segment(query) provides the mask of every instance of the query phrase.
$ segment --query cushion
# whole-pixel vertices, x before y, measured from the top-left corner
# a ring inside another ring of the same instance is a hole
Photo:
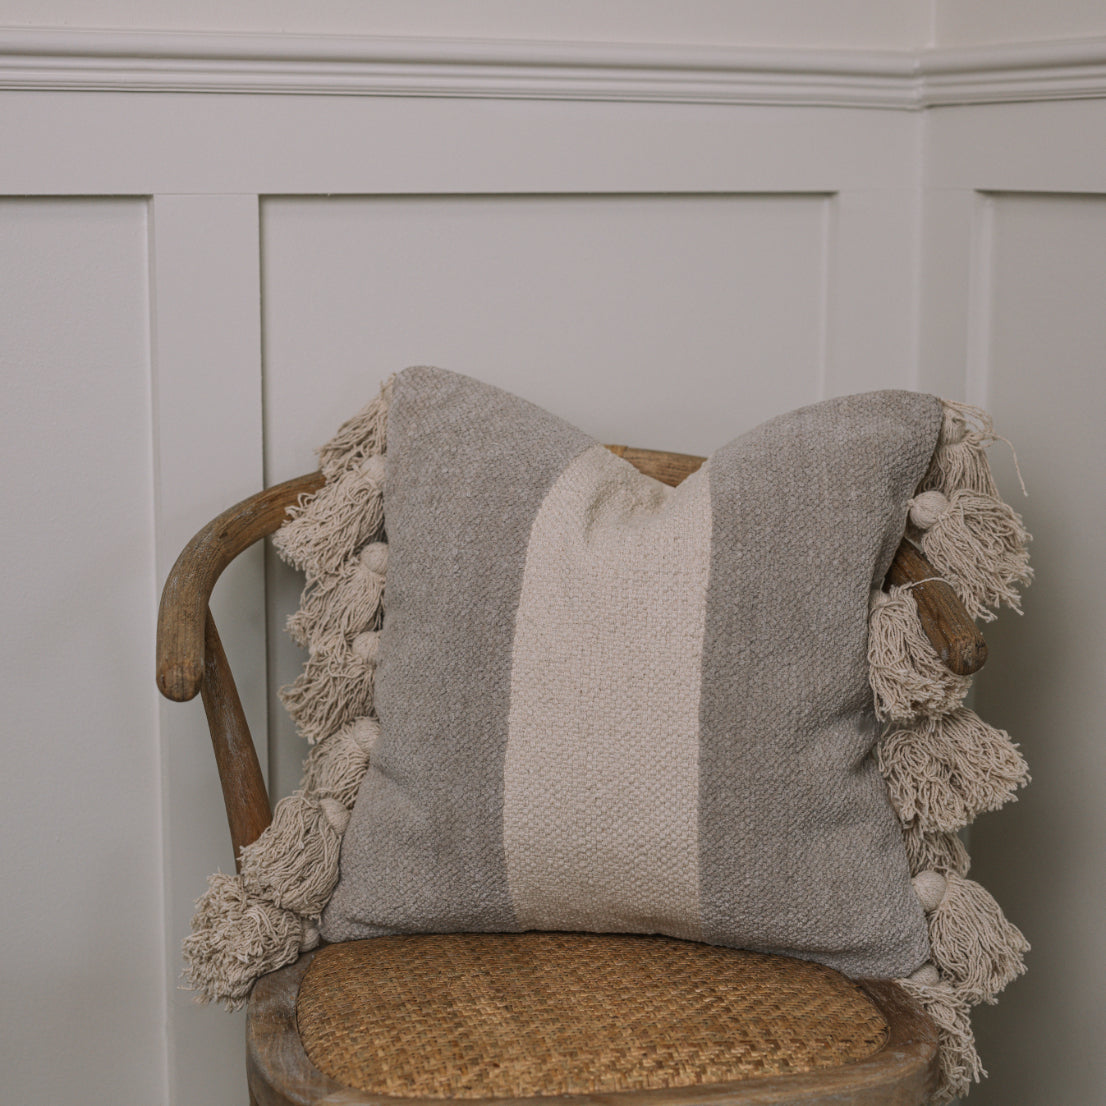
[[[242,1005],[256,979],[326,940],[456,931],[585,930],[675,938],[803,958],[855,976],[893,977],[940,1030],[940,1103],[962,1093],[982,1073],[968,1014],[1023,971],[1026,940],[969,872],[958,829],[1010,801],[1029,776],[1016,744],[962,705],[970,681],[947,669],[923,629],[913,582],[881,589],[903,530],[970,613],[989,619],[1031,579],[1022,519],[998,497],[985,452],[997,438],[985,411],[918,393],[887,391],[826,401],[775,419],[722,447],[675,490],[649,477],[562,420],[494,387],[434,368],[400,372],[319,451],[325,484],[295,505],[274,543],[307,580],[290,632],[308,650],[303,672],[281,695],[311,750],[300,791],[278,803],[271,826],[240,854],[240,875],[212,875],[185,944],[188,978],[202,999]]]
[[[723,447],[675,490],[652,479],[560,419],[489,385],[435,369],[416,367],[396,377],[389,411],[385,500],[389,572],[374,696],[381,729],[343,844],[340,879],[321,922],[328,941],[411,932],[557,930],[656,933],[764,951],[787,951],[859,975],[906,976],[928,958],[926,927],[872,748],[877,736],[866,667],[868,595],[883,578],[903,532],[910,497],[926,472],[942,419],[933,397],[894,391],[833,400],[779,418]]]

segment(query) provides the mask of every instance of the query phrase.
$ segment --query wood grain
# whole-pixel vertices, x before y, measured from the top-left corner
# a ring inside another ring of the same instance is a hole
[[[271,822],[271,807],[256,751],[237,690],[213,617],[208,608],[205,618],[205,654],[201,693],[214,749],[232,841],[236,867],[240,870],[240,853],[242,848],[254,842]]]
[[[957,675],[970,675],[981,669],[987,658],[988,650],[985,640],[952,588],[909,540],[904,538],[898,549],[886,578],[886,583],[892,585],[913,585],[912,593],[917,605],[923,630],[945,665]]]
[[[216,581],[233,559],[258,540],[274,532],[286,518],[287,509],[303,495],[316,491],[323,483],[322,473],[315,472],[293,479],[251,496],[225,511],[196,534],[179,556],[168,576],[163,592],[159,612],[157,647],[157,685],[166,697],[175,701],[189,701],[199,692],[204,668],[204,630],[207,606]]]

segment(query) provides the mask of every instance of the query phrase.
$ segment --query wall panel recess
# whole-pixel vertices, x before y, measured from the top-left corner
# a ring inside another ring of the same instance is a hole
[[[832,200],[824,195],[613,195],[273,198],[263,204],[267,479],[273,482],[313,467],[313,450],[373,395],[381,379],[408,364],[437,364],[503,386],[567,418],[601,439],[704,454],[767,417],[820,397],[824,382],[827,219]],[[295,737],[287,732],[274,743],[290,759],[277,761],[278,790],[287,790],[299,779]],[[280,627],[296,598],[294,584],[276,566],[271,625]],[[291,679],[303,659],[282,633],[271,644],[282,679]],[[288,726],[274,711],[274,726]]]
[[[998,815],[981,818],[972,828],[973,875],[990,888],[1033,944],[1027,976],[1009,989],[996,1007],[979,1009],[975,1026],[991,1078],[972,1098],[982,1103],[1102,1102],[1106,1097],[1101,1045],[1106,974],[1101,953],[1103,920],[1106,916],[1106,832],[1103,653],[1106,648],[1106,600],[1100,583],[1102,520],[1106,515],[1104,420],[1106,413],[1106,195],[996,194],[989,196],[988,302],[981,354],[982,389],[1000,432],[1013,440],[1030,495],[1021,499],[1009,449],[994,447],[1002,486],[1037,538],[1031,550],[1038,578],[1025,595],[1025,618],[1006,615],[987,631],[993,654],[979,681],[978,710],[1020,742],[1035,779],[1016,805]]]
[[[165,1100],[164,946],[161,934],[161,843],[159,765],[152,659],[155,593],[149,373],[146,204],[140,199],[65,199],[0,199],[0,372],[3,378],[0,503],[5,529],[0,551],[4,585],[0,668],[4,672],[4,798],[0,806],[0,927],[7,944],[0,966],[0,1097],[12,1102],[154,1103]]]

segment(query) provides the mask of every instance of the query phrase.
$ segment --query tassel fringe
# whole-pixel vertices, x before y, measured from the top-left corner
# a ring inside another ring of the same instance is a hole
[[[309,918],[321,914],[337,880],[341,832],[332,823],[320,801],[299,793],[282,800],[277,804],[272,823],[256,841],[241,851],[241,877],[243,885],[249,893],[273,903],[277,907]]]
[[[915,823],[922,831],[951,833],[971,823],[979,813],[996,810],[1016,798],[1016,791],[1030,782],[1028,767],[1009,735],[988,725],[967,707],[944,715],[919,719],[908,727],[889,733],[877,747],[878,766],[886,782],[892,805],[903,824]]]
[[[915,602],[908,588],[893,586],[888,592],[876,591],[872,593],[868,643],[869,677],[874,696],[877,718],[902,722],[924,714],[939,714],[955,709],[967,693],[970,683],[969,677],[955,675],[946,668],[922,630]]]
[[[922,1007],[938,1028],[940,1081],[931,1103],[945,1104],[967,1093],[972,1085],[986,1075],[976,1049],[970,1018],[970,1003],[948,983],[939,980],[935,982],[918,980],[916,972],[914,977],[897,980],[897,984]]]
[[[340,573],[344,562],[365,543],[379,536],[383,527],[383,488],[385,476],[385,461],[382,455],[371,455],[335,482],[325,484],[316,494],[302,497],[301,503],[289,510],[289,519],[273,538],[274,546],[284,559],[306,574],[309,583]]]
[[[376,629],[381,622],[387,548],[383,542],[372,542],[365,546],[357,558],[346,562],[336,574],[316,580],[304,590],[298,611],[288,619],[287,628],[296,643],[306,648],[311,642],[334,642],[335,638],[349,637],[367,629]]]
[[[371,751],[379,732],[379,722],[367,717],[355,721],[312,749],[305,762],[302,789],[316,797],[334,799],[348,809],[352,808],[369,763]]]
[[[328,481],[336,480],[344,471],[356,467],[367,457],[386,452],[387,413],[391,402],[394,380],[394,374],[382,386],[379,395],[357,414],[343,424],[329,442],[318,451],[320,467]]]
[[[965,489],[998,498],[998,493],[987,458],[987,449],[1000,439],[995,433],[990,415],[978,407],[943,399],[943,422],[935,452],[928,471],[920,486],[920,492],[935,489],[948,494],[956,490]]]
[[[184,949],[186,976],[201,1002],[219,1001],[232,1010],[243,1006],[257,977],[290,963],[319,942],[318,920],[337,880],[341,842],[380,727],[370,716],[387,557],[383,536],[383,495],[387,416],[393,382],[387,381],[378,397],[344,425],[318,455],[327,482],[315,495],[303,497],[273,541],[280,554],[308,576],[299,611],[289,621],[289,630],[310,655],[302,675],[280,694],[303,736],[315,746],[306,762],[302,790],[277,804],[271,826],[241,854],[242,876],[214,875],[199,902]]]
[[[280,690],[280,697],[302,736],[312,745],[322,741],[356,718],[371,713],[375,665],[366,661],[343,642],[326,642],[319,651],[310,655],[303,671],[293,683]],[[361,634],[355,642],[367,636]]]
[[[963,1095],[984,1075],[970,1025],[971,1006],[990,1001],[1024,969],[1025,939],[981,885],[967,878],[971,860],[955,831],[1016,797],[1016,790],[1030,781],[1027,766],[1009,735],[992,727],[960,705],[970,681],[948,674],[922,633],[909,592],[893,587],[888,595],[873,594],[869,625],[870,678],[877,716],[892,723],[875,752],[892,807],[902,823],[904,844],[915,891],[925,913],[933,962],[898,984],[925,1009],[938,1028],[941,1077],[933,1103],[946,1103]],[[987,460],[987,449],[998,440],[989,414],[973,406],[943,401],[943,422],[930,466],[909,505],[908,533],[940,575],[949,582],[971,617],[991,621],[1002,604],[1020,613],[1019,589],[1032,580],[1027,551],[1029,536],[1020,517],[1001,500]]]
[[[925,832],[914,822],[904,827],[903,834],[910,872],[914,875],[926,871],[935,871],[943,875],[951,872],[965,878],[970,870],[970,859],[964,844],[955,833]]]
[[[969,1003],[992,1002],[1000,991],[1025,970],[1024,955],[1030,948],[1022,933],[1006,919],[993,897],[980,884],[951,873],[923,872],[914,878],[914,886],[927,917],[932,954],[941,974]]]
[[[996,617],[992,610],[1003,604],[1021,613],[1019,586],[1028,585],[1032,579],[1027,547],[1030,537],[1020,516],[998,498],[969,490],[956,490],[948,497],[937,491],[925,492],[911,501],[910,520],[921,532],[920,543],[925,556],[950,583],[971,616],[991,621]]]
[[[238,876],[217,873],[210,877],[207,890],[197,902],[190,935],[184,940],[185,978],[201,1003],[217,1001],[231,1011],[243,1007],[256,978],[296,960],[301,950],[318,942],[317,930],[295,914],[247,892]]]

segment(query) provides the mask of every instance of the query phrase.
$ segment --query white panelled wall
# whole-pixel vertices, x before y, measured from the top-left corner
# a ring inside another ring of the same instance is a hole
[[[1094,570],[1103,514],[1106,308],[1106,40],[1099,6],[1067,0],[1048,18],[1039,5],[856,2],[830,11],[815,1],[598,4],[325,4],[146,6],[147,34],[126,33],[131,4],[7,3],[0,9],[0,357],[4,378],[9,778],[0,831],[6,955],[0,968],[0,1099],[25,1103],[244,1103],[241,1019],[195,1005],[176,986],[180,942],[208,871],[233,866],[201,706],[159,703],[152,678],[157,588],[189,534],[234,499],[314,466],[312,450],[396,368],[435,362],[512,389],[607,440],[704,453],[774,413],[827,396],[891,385],[987,403],[1019,451],[1038,571],[1024,614],[989,629],[993,660],[979,681],[980,709],[1021,741],[1036,779],[1019,803],[972,828],[973,867],[1035,944],[1028,975],[976,1019],[991,1077],[972,1101],[1033,1106],[1106,1101],[1102,943],[1106,913],[1105,603]],[[280,630],[298,587],[286,567],[255,549],[221,583],[214,608],[276,794],[294,788],[303,751],[274,698],[302,659]],[[998,467],[1009,499],[1018,486],[1007,454]],[[410,35],[405,39],[334,38],[321,33]]]

